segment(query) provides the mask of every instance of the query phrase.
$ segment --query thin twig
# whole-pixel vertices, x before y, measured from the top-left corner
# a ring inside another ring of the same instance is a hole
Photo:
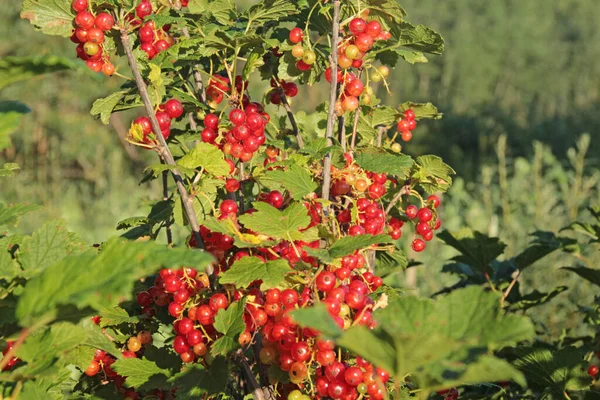
[[[393,198],[388,205],[385,210],[386,215],[391,211],[394,206],[400,199],[403,195],[410,193],[410,189],[411,191],[410,185],[404,185],[400,190]]]
[[[194,64],[194,79],[196,86],[198,94],[200,95],[200,99],[202,103],[206,103],[206,93],[205,93],[203,81],[201,73],[199,70],[200,69],[200,65],[196,64],[195,66]],[[187,27],[183,27],[185,28],[182,28],[182,34],[187,38],[191,37],[190,36]]]
[[[262,348],[262,335],[259,333],[256,334],[253,346],[253,352],[255,356],[255,360],[258,366],[259,375],[260,383],[264,395],[267,400],[274,400],[273,391],[273,387],[270,385],[268,377],[268,371],[265,365],[261,363],[259,355]]]
[[[378,147],[382,145],[383,135],[387,130],[385,126],[379,126],[378,129],[377,145]]]
[[[266,400],[263,391],[259,385],[252,371],[244,354],[241,349],[237,352],[236,357],[241,366],[244,375],[246,379],[246,382],[252,391],[255,400]]]
[[[337,73],[331,73],[331,79],[328,114],[326,136],[328,146],[332,146],[333,143],[332,138],[334,131],[334,126],[336,117],[335,106],[337,98]],[[335,0],[333,3],[333,21],[331,53],[331,66],[333,72],[336,67],[337,69],[338,59],[339,23],[340,0]],[[331,178],[331,167],[332,161],[330,152],[324,157],[323,175],[322,199],[329,200]],[[327,208],[325,210],[325,215],[329,214]]]
[[[286,95],[282,91],[281,97],[282,103],[292,126],[293,133],[296,136],[299,148],[304,148],[304,143],[302,138],[294,115]]]
[[[338,117],[338,135],[343,151],[346,152],[347,143],[346,142],[345,122],[345,118],[344,115],[342,115]]]
[[[176,163],[161,132],[153,107],[152,103],[148,94],[147,87],[141,75],[131,47],[127,30],[122,28],[121,31],[121,40],[127,56],[129,64],[135,79],[137,87],[145,107],[147,114],[151,121],[153,130],[158,142],[156,150],[165,163],[171,166],[175,167]],[[195,212],[193,208],[193,199],[188,193],[181,174],[177,168],[172,168],[171,172],[176,183],[178,191],[182,199],[183,207],[192,230],[198,248],[205,250],[203,241],[199,232],[199,226]]]
[[[504,292],[500,301],[501,308],[502,306],[503,308],[506,299],[515,285],[517,281],[520,276],[521,271],[519,270],[516,274],[514,278],[513,278],[505,292]]]
[[[168,201],[170,197],[169,195],[168,184],[168,171],[164,170],[162,173],[163,198],[163,201]],[[169,246],[172,246],[173,242],[170,217],[165,223],[165,228],[166,232],[167,242]]]

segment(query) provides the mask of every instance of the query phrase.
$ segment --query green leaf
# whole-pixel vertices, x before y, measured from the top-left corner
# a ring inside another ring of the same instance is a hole
[[[26,374],[42,374],[58,362],[60,357],[67,352],[84,343],[86,339],[86,334],[82,327],[77,325],[65,322],[60,322],[36,331],[27,338],[21,347],[18,349],[17,354],[23,361],[27,362],[26,370]]]
[[[600,269],[595,269],[582,266],[578,266],[574,267],[563,267],[560,269],[565,269],[574,272],[581,277],[594,284],[595,285],[600,286]]]
[[[216,176],[223,176],[228,175],[230,169],[229,165],[224,159],[223,153],[215,146],[208,143],[200,142],[186,155],[179,160],[178,164],[186,168],[191,169],[203,168],[210,173]]]
[[[72,61],[66,58],[47,55],[49,56],[30,56],[26,57],[10,56],[0,58],[0,90],[13,83],[30,79],[36,76],[48,73],[77,68],[76,64]],[[71,28],[72,17],[69,22],[69,33]],[[28,0],[24,3],[32,2],[35,0]]]
[[[126,378],[125,382],[127,387],[133,387],[138,388],[150,380],[158,378],[165,380],[171,376],[170,371],[157,366],[155,362],[146,359],[134,358],[122,358],[124,359],[117,360],[111,367],[118,373]]]
[[[136,316],[130,316],[128,312],[122,308],[117,306],[118,307],[106,308],[101,310],[99,314],[101,318],[100,324],[102,327],[119,325],[125,323],[133,324],[139,322],[140,318]]]
[[[8,205],[9,206],[0,203],[0,227],[6,225],[10,225],[16,223],[19,217],[31,211],[39,209],[39,206],[35,205],[22,204]]]
[[[342,330],[338,326],[328,312],[324,304],[318,303],[313,306],[292,311],[291,315],[294,320],[295,321],[302,326],[315,328],[323,335],[334,338],[338,337],[342,334]]]
[[[377,107],[372,110],[372,114],[370,116],[371,123],[373,127],[381,125],[385,125],[388,126],[396,122],[399,117],[399,113],[391,107],[383,106],[381,107]]]
[[[85,319],[81,324],[86,334],[86,338],[84,344],[89,347],[95,349],[100,349],[105,351],[118,359],[123,358],[121,351],[117,348],[114,342],[108,338],[102,329],[92,321],[89,319]]]
[[[299,9],[294,3],[287,0],[262,0],[261,2],[251,7],[245,14],[248,19],[248,25],[255,28],[269,22],[276,21],[282,18],[285,18],[298,13]]]
[[[71,1],[67,0],[46,0],[42,1],[30,0],[24,0],[22,7],[21,18],[30,20],[36,29],[40,30],[44,33],[50,35],[59,35],[65,37],[69,37],[72,33],[73,20],[75,16],[71,7]]]
[[[173,386],[178,388],[177,393],[177,399],[188,400],[197,400],[204,393],[211,395],[218,394],[225,391],[230,374],[227,360],[223,357],[216,357],[208,369],[200,364],[191,364],[184,366],[183,370],[169,379]]]
[[[34,232],[31,237],[26,238],[22,243],[18,258],[27,277],[31,277],[37,275],[49,266],[59,261],[68,255],[80,253],[85,249],[85,244],[66,229],[64,221],[60,220],[47,222]]]
[[[560,241],[552,232],[542,232],[538,231],[533,234],[535,238],[531,244],[522,252],[515,257],[514,257],[513,261],[519,270],[523,270],[554,251],[560,247]]]
[[[233,0],[190,0],[188,6],[190,13],[195,14],[210,14],[220,23],[224,25],[232,25],[236,19],[237,9],[236,2]]]
[[[440,157],[429,155],[417,157],[414,171],[413,171],[412,176],[426,192],[431,193],[438,191],[444,192],[447,191],[452,184],[452,180],[451,175],[455,174],[455,172],[451,167],[444,163]]]
[[[283,259],[279,259],[265,262],[257,257],[245,257],[234,262],[231,267],[220,275],[219,280],[220,284],[234,284],[240,288],[246,288],[251,283],[256,280],[262,280],[261,291],[278,286],[286,275],[292,271],[288,262]]]
[[[29,326],[39,319],[46,318],[51,320],[57,317],[58,306],[71,304],[81,308],[88,306],[99,310],[131,298],[135,281],[152,273],[161,267],[189,266],[203,270],[213,257],[203,252],[191,251],[185,248],[173,249],[153,243],[127,242],[114,238],[106,244],[97,256],[92,250],[80,255],[67,257],[45,269],[42,273],[27,282],[17,307],[17,317],[23,326]],[[81,274],[82,268],[85,268],[86,274]]]
[[[438,237],[448,245],[458,250],[461,254],[453,258],[453,260],[470,265],[478,270],[482,273],[491,273],[492,271],[489,265],[491,261],[495,259],[503,253],[506,246],[499,238],[491,238],[479,232],[464,229],[453,233],[446,231],[441,232]]]
[[[250,74],[260,66],[264,65],[263,57],[262,53],[252,52],[247,58],[247,60],[242,71],[242,76],[243,80],[248,80]]]
[[[258,233],[266,235],[277,240],[286,240],[290,241],[301,240],[304,235],[298,230],[307,228],[311,220],[307,210],[302,203],[291,203],[285,210],[281,211],[274,207],[264,202],[256,202],[252,204],[257,211],[251,214],[247,214],[241,215],[238,219],[246,228]]]
[[[13,171],[21,169],[19,165],[15,163],[5,163],[0,169],[0,177],[10,177],[14,175]],[[0,144],[0,148],[4,145]]]
[[[216,330],[224,335],[215,341],[211,347],[211,354],[215,356],[220,355],[224,355],[239,347],[238,338],[239,335],[244,332],[246,326],[243,317],[245,306],[245,301],[242,300],[231,304],[226,310],[220,309],[215,318],[214,326]]]
[[[13,244],[11,238],[12,237],[5,237],[0,239],[0,281],[3,280],[10,281],[14,278],[21,274],[21,270],[17,263],[12,257],[9,251],[9,247]]]
[[[406,61],[411,64],[422,63],[428,63],[429,60],[427,58],[422,52],[418,51],[402,49],[395,49],[395,52]]]
[[[309,254],[319,258],[322,261],[326,263],[331,263],[336,259],[353,253],[357,250],[363,249],[378,244],[383,244],[392,243],[393,241],[389,235],[378,235],[364,234],[366,235],[354,236],[345,236],[336,241],[327,249],[316,249],[304,248]]]
[[[389,332],[400,334],[412,334],[423,338],[436,333],[443,335],[448,338],[475,346],[485,346],[493,348],[499,348],[532,338],[535,333],[533,325],[528,318],[515,315],[503,315],[499,303],[499,297],[493,293],[486,292],[478,286],[472,286],[467,288],[454,291],[446,296],[435,301],[409,296],[403,297],[389,305],[384,309],[376,311],[376,317],[379,323]]]
[[[541,305],[546,304],[561,293],[567,290],[569,288],[565,286],[558,286],[548,293],[538,292],[540,291],[535,290],[525,296],[521,296],[518,300],[511,303],[509,307],[509,311],[526,310]]]
[[[413,25],[407,22],[403,22],[392,28],[392,33],[395,38],[396,29],[400,31],[398,43],[400,45],[419,51],[432,54],[442,54],[444,47],[444,40],[441,35],[430,28],[423,25]]]
[[[355,160],[358,165],[365,170],[377,173],[385,173],[389,175],[395,176],[401,179],[407,179],[413,164],[411,157],[403,154],[397,154],[378,147],[366,147],[358,150],[355,156]]]
[[[105,125],[109,123],[111,114],[114,109],[128,91],[118,91],[104,98],[100,98],[93,103],[90,113],[94,116],[100,115],[100,119]]]
[[[315,191],[319,186],[314,182],[310,173],[304,168],[296,164],[292,164],[286,171],[278,170],[267,171],[264,176],[268,180],[281,183],[285,189],[289,192],[291,197],[295,200],[301,200],[307,195]]]
[[[95,353],[95,349],[89,346],[81,345],[66,353],[65,358],[66,363],[75,365],[82,370],[85,371],[90,364],[94,357]]]
[[[415,117],[417,120],[424,119],[432,119],[437,120],[442,118],[443,114],[439,112],[436,106],[429,102],[425,103],[405,102],[400,105],[399,110],[400,112],[404,112],[405,110],[410,109],[415,112]]]
[[[31,110],[25,105],[23,103],[11,101],[0,101],[0,151],[11,146],[10,135],[16,131],[20,125],[23,115],[29,113]],[[10,169],[10,164],[4,164],[7,168],[8,172],[13,171]]]
[[[391,252],[384,252],[378,251],[376,254],[376,258],[375,271],[378,276],[384,277],[391,274],[407,268],[408,264],[408,258],[406,254],[401,250],[396,248]]]
[[[524,373],[529,387],[542,391],[548,388],[556,395],[561,395],[568,390],[581,390],[589,388],[592,382],[591,378],[586,372],[588,363],[583,359],[587,350],[570,346],[558,350],[541,348],[516,348],[515,352],[518,358],[511,363]]]

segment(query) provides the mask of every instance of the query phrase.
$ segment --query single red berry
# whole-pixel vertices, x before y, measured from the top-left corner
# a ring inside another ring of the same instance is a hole
[[[108,13],[106,12],[102,12],[98,14],[97,15],[95,21],[95,26],[103,31],[108,31],[112,29],[114,25],[114,20],[112,16]]]
[[[94,27],[95,20],[94,15],[87,11],[81,11],[76,14],[75,20],[75,24],[79,27],[85,29],[90,29]]]
[[[365,30],[365,33],[369,34],[372,38],[376,38],[380,35],[381,31],[381,24],[376,20],[372,20],[368,22],[368,23]]]
[[[144,0],[136,7],[136,14],[139,18],[143,20],[146,16],[148,16],[153,13],[151,12],[153,11],[151,2],[150,1]]]
[[[427,199],[428,202],[431,202],[434,208],[438,208],[440,204],[440,200],[437,196],[433,195],[430,195]]]
[[[406,120],[411,121],[411,120],[415,120],[415,116],[416,118],[415,112],[411,109],[406,109],[403,114]]]
[[[225,200],[221,203],[220,208],[221,215],[225,215],[224,216],[233,214],[233,215],[237,214],[238,210],[238,207],[235,201],[231,200],[227,199],[229,200]]]
[[[422,222],[430,222],[433,217],[433,215],[432,210],[426,207],[422,207],[417,213],[417,215],[418,219]]]
[[[323,271],[316,276],[315,284],[317,289],[323,292],[327,292],[334,288],[336,282],[336,278],[335,274],[329,271]]]
[[[104,40],[104,34],[102,30],[98,28],[90,28],[87,33],[87,38],[88,42],[90,42],[98,44],[102,43]]]
[[[415,205],[410,205],[406,207],[406,212],[405,210],[406,215],[409,219],[413,219],[416,217],[419,210]]]
[[[301,28],[292,28],[294,29],[290,30],[289,37],[290,42],[294,43],[294,44],[302,42],[303,36],[303,32]]]
[[[236,192],[240,187],[240,182],[237,180],[233,178],[230,178],[226,180],[225,188],[228,193]]]
[[[412,249],[416,252],[420,252],[424,250],[426,245],[425,246],[425,242],[421,239],[414,239],[411,245]]]
[[[353,19],[352,19],[349,25],[350,32],[354,35],[357,35],[364,32],[367,26],[367,24],[365,20],[361,18],[355,18]]]
[[[587,373],[593,378],[595,378],[598,374],[600,371],[599,367],[595,365],[590,365],[588,368]]]
[[[206,128],[212,129],[216,131],[218,128],[219,121],[218,117],[214,114],[207,114],[204,119],[204,124]]]
[[[72,3],[72,7],[74,11],[79,12],[84,11],[87,9],[88,5],[88,1],[86,0],[73,0]]]
[[[169,99],[165,104],[165,110],[169,117],[173,119],[176,119],[182,116],[184,111],[183,106],[180,101],[179,101],[175,99]]]
[[[276,208],[280,208],[283,206],[284,198],[280,191],[275,190],[270,192],[267,196],[267,203],[271,205]]]

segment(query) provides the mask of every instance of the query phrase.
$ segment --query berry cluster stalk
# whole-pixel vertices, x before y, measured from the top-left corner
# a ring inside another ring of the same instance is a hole
[[[127,56],[129,64],[135,79],[137,87],[145,107],[147,114],[151,121],[153,130],[158,141],[157,151],[166,164],[175,167],[176,163],[162,135],[160,127],[155,115],[151,101],[148,94],[147,87],[141,75],[131,48],[127,30],[121,28],[121,40]],[[199,225],[193,207],[192,199],[188,193],[183,181],[182,175],[177,168],[172,168],[171,172],[176,183],[178,191],[182,199],[183,207],[193,232],[198,248],[204,250],[204,245],[199,230]]]
[[[337,100],[337,73],[331,73],[331,80],[329,104],[326,137],[328,147],[333,145],[332,139],[336,117],[335,104]],[[332,48],[331,57],[331,66],[333,72],[337,69],[338,57],[339,25],[340,0],[333,1],[333,23],[331,47]],[[331,153],[329,153],[324,157],[323,174],[322,199],[329,200],[331,178]]]

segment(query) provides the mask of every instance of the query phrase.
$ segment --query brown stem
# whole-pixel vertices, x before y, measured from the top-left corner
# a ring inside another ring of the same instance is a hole
[[[29,334],[29,330],[27,328],[23,328],[21,331],[19,336],[11,348],[4,356],[0,361],[0,371],[2,371],[15,356],[17,350],[23,343]]]
[[[520,276],[521,271],[519,270],[511,282],[506,290],[503,294],[501,299],[500,302],[501,307],[503,307],[506,299],[515,285],[517,281]]]
[[[169,197],[168,182],[168,171],[164,170],[162,173],[163,198],[163,201],[168,201],[170,196]],[[171,246],[173,243],[171,224],[170,219],[166,221],[165,225],[167,240],[168,245]]]
[[[343,114],[342,116],[338,117],[338,131],[337,136],[339,137],[340,143],[344,152],[346,151],[347,144],[346,141],[345,122],[345,118]]]
[[[274,400],[273,391],[273,387],[270,385],[268,377],[268,371],[265,365],[260,362],[259,356],[262,346],[261,344],[262,340],[262,336],[258,333],[255,337],[253,345],[253,354],[254,352],[256,362],[258,366],[260,383],[264,395],[267,400]]]
[[[176,166],[176,163],[161,132],[160,127],[156,118],[152,103],[148,94],[147,87],[141,75],[131,47],[127,30],[122,28],[121,31],[121,40],[127,56],[129,64],[135,79],[136,84],[148,116],[151,120],[153,131],[158,141],[158,146],[155,148],[159,155],[165,163],[171,166]],[[205,247],[199,232],[199,226],[193,206],[193,199],[187,191],[181,174],[177,168],[172,168],[171,172],[176,183],[178,191],[182,199],[183,207],[192,230],[198,248],[204,250]]]
[[[410,193],[410,185],[404,185],[400,190],[393,198],[388,205],[385,210],[385,214],[388,215],[391,210],[394,206],[400,199],[403,195]]]
[[[199,92],[201,102],[206,104],[206,94],[204,88],[202,76],[198,69],[201,67],[197,64],[195,65],[194,66],[194,79],[196,86],[198,94]],[[191,37],[190,36],[187,27],[183,27],[185,28],[182,28],[182,34],[187,38]]]
[[[378,147],[382,145],[383,134],[387,131],[386,127],[384,126],[379,126],[378,129],[377,145]]]
[[[332,70],[331,79],[326,137],[328,146],[332,146],[333,143],[332,138],[334,130],[335,119],[336,119],[335,105],[337,98],[337,74],[338,54],[339,30],[339,22],[340,0],[333,0],[333,21],[331,53],[331,66]],[[324,159],[323,183],[322,192],[322,199],[329,200],[331,178],[331,153],[328,153]],[[324,214],[328,214],[326,209]]]
[[[255,400],[266,400],[263,391],[259,385],[250,367],[246,358],[241,350],[239,350],[236,355],[236,357],[242,369],[246,382],[252,391]]]
[[[296,136],[299,148],[304,148],[304,143],[302,138],[294,115],[285,93],[282,93],[281,99],[283,105],[291,124],[294,135]]]

